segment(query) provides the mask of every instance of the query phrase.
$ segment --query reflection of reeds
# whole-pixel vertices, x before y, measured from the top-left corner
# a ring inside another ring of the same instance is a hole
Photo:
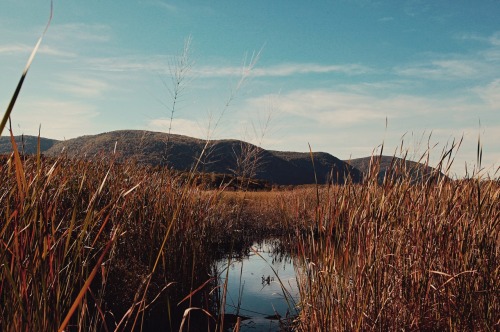
[[[251,248],[253,252],[266,262],[273,272],[275,277],[281,288],[284,300],[285,300],[288,306],[288,311],[291,312],[295,313],[297,309],[297,306],[294,298],[287,287],[284,282],[280,277],[278,273],[271,263],[268,262],[258,251],[253,248]],[[263,281],[263,285],[265,283],[269,284],[271,280],[271,275],[266,278],[262,277]],[[274,276],[273,278],[272,276],[273,280],[274,282]]]
[[[240,247],[239,251],[230,250],[225,256],[215,262],[214,268],[215,274],[219,276],[217,297],[217,301],[214,303],[220,314],[218,324],[215,326],[218,331],[230,328],[235,329],[239,328],[237,324],[248,319],[252,319],[256,316],[271,320],[278,320],[283,330],[289,330],[290,325],[292,318],[296,316],[297,312],[296,300],[290,292],[293,287],[288,280],[284,280],[278,273],[278,268],[274,265],[277,263],[287,262],[291,265],[292,261],[289,255],[292,247],[285,238],[274,238],[270,239],[266,238],[262,238],[257,241],[252,242]],[[261,291],[267,286],[274,284],[279,285],[282,291],[273,292],[273,296],[278,296],[288,308],[286,313],[283,317],[277,312],[271,316],[268,311],[259,311],[251,310],[245,305],[244,286],[246,281],[253,283],[252,281],[243,279],[243,268],[247,259],[252,259],[252,255],[257,260],[263,260],[274,273],[270,275],[260,277],[255,274],[254,278],[262,281],[262,287]],[[231,283],[238,283],[237,299],[233,296],[236,294],[229,294],[227,290],[231,278]],[[235,276],[229,277],[229,270],[239,263],[239,272]],[[262,254],[273,258],[272,263],[262,256]],[[232,313],[227,313],[225,309],[231,309]],[[224,310],[220,310],[222,305],[224,305]],[[229,296],[229,300],[225,299]],[[242,313],[249,316],[244,316]]]

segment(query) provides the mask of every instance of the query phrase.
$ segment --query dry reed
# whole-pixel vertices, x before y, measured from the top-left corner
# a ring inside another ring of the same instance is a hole
[[[416,182],[411,176],[387,177],[381,185],[377,178],[377,164],[373,162],[374,173],[360,185],[349,183],[322,189],[318,204],[315,190],[304,190],[283,195],[284,218],[297,221],[297,231],[300,238],[298,246],[298,275],[301,293],[301,311],[296,323],[297,331],[408,330],[473,330],[490,331],[500,328],[500,250],[500,185],[498,181],[484,180],[477,176],[464,180],[452,180],[444,176]]]

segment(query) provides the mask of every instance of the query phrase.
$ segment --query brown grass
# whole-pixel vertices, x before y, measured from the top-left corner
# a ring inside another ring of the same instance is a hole
[[[225,192],[221,190],[202,190],[182,176],[164,169],[106,162],[87,162],[62,159],[27,158],[14,154],[0,162],[0,246],[1,272],[0,295],[0,326],[2,330],[55,330],[64,325],[65,316],[70,330],[126,330],[132,327],[157,328],[150,320],[166,310],[172,317],[159,328],[176,329],[180,324],[183,311],[188,314],[183,326],[192,330],[200,327],[188,319],[197,312],[213,323],[214,319],[202,312],[215,312],[223,299],[213,299],[213,289],[217,286],[210,263],[230,249],[240,250],[257,238],[288,235],[296,241],[297,272],[301,291],[300,313],[295,326],[297,330],[419,330],[438,329],[493,331],[499,324],[499,277],[500,183],[478,177],[458,181],[445,178],[437,182],[387,181],[380,185],[376,176],[359,185],[313,187],[264,192]],[[184,310],[205,303],[199,310]],[[153,268],[158,256],[160,262]]]
[[[68,313],[72,313],[69,324],[85,330],[100,330],[104,325],[113,326],[126,316],[123,324],[159,294],[173,281],[177,281],[196,265],[200,270],[200,275],[194,277],[193,286],[207,280],[201,270],[210,270],[201,257],[194,260],[186,259],[204,251],[201,244],[213,239],[223,242],[232,228],[225,220],[232,217],[230,208],[224,207],[217,198],[220,192],[203,193],[188,184],[182,183],[165,169],[142,168],[138,166],[42,159],[32,158],[22,160],[18,155],[2,160],[0,172],[0,218],[2,226],[0,236],[0,258],[2,262],[0,292],[2,307],[0,311],[0,325],[3,330],[57,330]],[[151,280],[152,284],[142,306],[140,291],[145,280]],[[151,276],[155,257],[160,254],[160,263],[155,274]],[[161,247],[169,225],[171,230],[166,246]],[[176,287],[185,296],[190,290]]]
[[[491,331],[500,328],[500,234],[500,185],[498,181],[485,181],[478,178],[460,181],[442,180],[438,182],[416,183],[409,181],[387,181],[382,185],[377,184],[377,178],[373,177],[362,185],[344,185],[321,190],[320,205],[316,201],[316,192],[309,190],[283,195],[286,218],[297,221],[302,232],[298,246],[299,274],[301,294],[301,310],[297,325],[298,331],[405,330],[474,330]],[[308,222],[309,230],[304,233],[304,227]]]

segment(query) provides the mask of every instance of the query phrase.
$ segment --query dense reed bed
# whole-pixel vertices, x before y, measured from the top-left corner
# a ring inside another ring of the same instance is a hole
[[[210,328],[215,331],[223,325],[223,292],[212,263],[231,252],[234,258],[254,241],[271,237],[287,236],[287,250],[294,250],[301,296],[294,328],[299,331],[390,330],[493,330],[499,328],[500,252],[500,182],[478,178],[452,180],[443,176],[422,181],[401,177],[381,182],[374,176],[367,177],[364,183],[301,188],[269,192],[227,192],[222,189],[200,190],[195,179],[160,168],[144,167],[133,163],[115,164],[112,160],[96,162],[21,156],[15,153],[1,159],[0,168],[0,275],[0,328],[5,331],[56,330],[92,331],[154,329],[178,330],[182,322],[184,331]]]
[[[292,220],[297,226],[299,240],[297,254],[301,301],[300,312],[296,327],[297,331],[410,330],[443,330],[494,331],[500,327],[500,182],[483,179],[477,176],[464,180],[451,180],[446,177],[417,182],[403,176],[393,180],[388,176],[382,184],[377,179],[376,172],[361,185],[351,184],[326,188],[297,190],[283,194],[281,206],[285,219]],[[375,162],[372,166],[375,171],[378,167]]]
[[[1,273],[0,294],[0,328],[5,331],[37,330],[42,331],[63,329],[66,324],[72,330],[126,330],[148,325],[148,317],[154,316],[156,307],[172,308],[172,316],[161,324],[179,325],[173,312],[182,312],[192,304],[193,296],[178,306],[180,300],[211,278],[210,263],[221,248],[230,247],[232,230],[246,228],[238,214],[240,210],[233,201],[220,199],[221,191],[203,192],[186,182],[185,177],[176,176],[167,169],[143,167],[132,164],[116,165],[111,162],[90,162],[61,159],[23,158],[16,153],[0,161],[0,218],[1,222],[0,245]],[[190,276],[191,280],[186,283],[185,276]]]

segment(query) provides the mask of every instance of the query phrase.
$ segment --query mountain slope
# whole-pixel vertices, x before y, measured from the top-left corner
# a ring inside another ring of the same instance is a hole
[[[25,136],[14,136],[16,143],[18,146],[19,151],[28,154],[34,154],[37,152],[38,136],[23,135]],[[12,146],[10,136],[0,136],[0,154],[10,154],[12,151]],[[40,137],[40,148],[42,153],[50,148],[59,141],[52,139],[44,138]]]
[[[316,172],[318,183],[323,184],[328,182],[343,183],[346,175],[350,175],[353,182],[360,182],[362,178],[362,174],[359,170],[345,162],[327,153],[321,152],[317,152],[313,153],[314,159],[314,168],[313,166],[310,153],[309,153],[275,151],[269,151],[277,157],[289,162],[297,172],[307,172],[303,175],[308,183],[315,183],[314,176]]]
[[[444,176],[444,174],[429,166],[424,165],[424,164],[391,156],[374,156],[372,157],[367,157],[354,159],[345,161],[363,173],[364,177],[369,176],[371,162],[375,163],[379,163],[378,173],[377,176],[379,182],[382,182],[387,173],[390,172],[392,178],[400,178],[409,176],[412,181],[419,181],[426,180],[432,177]]]
[[[62,152],[69,157],[98,158],[106,158],[112,156],[114,150],[118,161],[132,160],[142,163],[153,165],[169,166],[175,169],[184,171],[192,168],[196,163],[197,159],[201,156],[197,169],[204,172],[223,173],[255,178],[277,184],[286,185],[314,184],[314,170],[308,153],[301,153],[269,151],[239,140],[216,140],[208,142],[198,139],[180,135],[168,135],[164,133],[143,131],[122,130],[90,136],[84,136],[57,143],[45,153],[55,157]],[[361,174],[358,170],[335,157],[325,153],[314,153],[314,159],[318,183],[326,183],[329,178],[338,183],[343,183],[348,174],[356,182],[361,179]]]
[[[359,182],[370,173],[370,157],[360,158],[343,161],[327,153],[318,152],[314,154],[314,169],[309,153],[274,151],[269,151],[239,140],[216,140],[208,142],[186,136],[156,132],[133,130],[122,130],[96,135],[83,136],[65,141],[44,138],[40,138],[41,152],[49,156],[59,156],[61,153],[71,158],[109,158],[116,152],[115,158],[120,162],[130,160],[151,165],[168,166],[181,171],[189,170],[197,164],[197,160],[201,156],[197,166],[199,172],[226,174],[253,178],[281,185],[315,184],[315,173],[319,184],[323,184],[328,182],[343,183],[348,175],[353,182]],[[381,183],[389,169],[393,178],[401,178],[407,176],[416,181],[426,180],[431,176],[444,176],[432,168],[419,163],[390,156],[374,156],[373,160],[380,163],[377,177]],[[27,136],[15,136],[19,149],[27,154],[36,154],[38,137],[26,135]],[[0,154],[9,154],[12,150],[10,137],[3,135],[0,139]]]

